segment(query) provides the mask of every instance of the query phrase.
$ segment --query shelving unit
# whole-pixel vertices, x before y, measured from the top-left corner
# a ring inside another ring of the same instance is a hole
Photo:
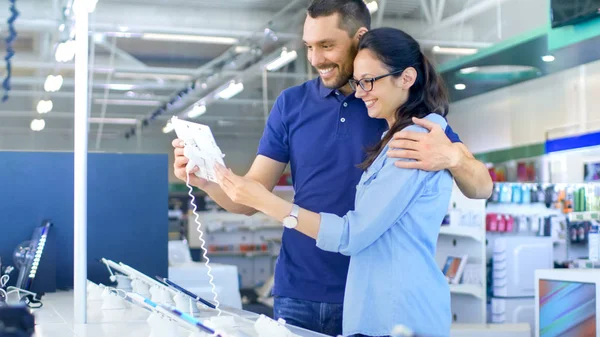
[[[440,235],[448,236],[453,237],[451,236],[469,238],[482,242],[485,242],[485,231],[478,227],[462,226],[442,226],[440,230]]]
[[[485,200],[475,200],[466,198],[455,184],[449,207],[449,211],[453,209],[465,213],[471,213],[478,221],[470,226],[455,223],[441,227],[437,247],[436,260],[441,270],[448,256],[460,256],[467,255],[467,264],[476,266],[480,282],[476,284],[450,284],[453,324],[485,324],[487,320],[486,307],[486,253],[485,218]]]
[[[482,285],[468,284],[458,284],[454,285],[450,285],[450,290],[452,294],[463,295],[467,295],[475,297],[479,299],[484,300],[486,296],[485,295],[485,290]]]
[[[594,212],[577,212],[569,213],[569,221],[575,222],[578,221],[590,221],[595,220],[600,221],[600,212],[596,211]]]

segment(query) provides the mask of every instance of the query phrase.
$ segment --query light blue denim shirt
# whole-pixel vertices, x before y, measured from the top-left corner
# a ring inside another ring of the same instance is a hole
[[[394,166],[395,159],[387,158],[388,145],[362,176],[356,191],[355,209],[342,217],[327,213],[321,213],[321,222],[316,245],[324,250],[351,256],[343,307],[343,336],[358,334],[373,336],[390,335],[396,325],[404,325],[417,333],[440,337],[449,336],[451,321],[450,296],[449,286],[435,260],[436,245],[442,220],[446,214],[452,191],[453,179],[448,171],[430,172],[413,169],[401,169]],[[430,114],[425,118],[445,128],[447,124],[444,118],[436,114]],[[416,125],[410,125],[406,130],[424,132],[428,130]]]

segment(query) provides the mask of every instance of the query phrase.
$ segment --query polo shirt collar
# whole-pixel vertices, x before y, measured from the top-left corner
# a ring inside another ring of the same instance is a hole
[[[319,92],[320,96],[324,98],[334,93],[337,89],[332,89],[325,86],[322,82],[321,78],[319,76],[318,80]]]
[[[320,77],[318,77],[317,80],[317,84],[319,92],[320,97],[324,98],[335,93],[339,89],[331,89],[324,86]],[[355,93],[353,92],[346,97],[349,98],[354,99],[355,97],[354,98]],[[342,94],[340,91],[340,95]]]

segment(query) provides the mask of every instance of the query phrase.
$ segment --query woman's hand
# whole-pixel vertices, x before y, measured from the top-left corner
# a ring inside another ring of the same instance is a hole
[[[235,174],[229,169],[227,169],[218,163],[215,167],[216,176],[221,188],[233,202],[255,208],[255,209],[262,197],[263,197],[270,192],[260,183],[249,178],[239,176]]]
[[[184,143],[181,139],[176,139],[172,141],[172,145],[174,148],[174,175],[181,180],[185,182],[187,181],[188,175],[187,171],[186,171],[189,160],[184,154]],[[200,178],[193,173],[198,172],[198,167],[196,166],[189,172],[189,176],[190,184],[199,188],[205,190],[213,183],[205,179]]]

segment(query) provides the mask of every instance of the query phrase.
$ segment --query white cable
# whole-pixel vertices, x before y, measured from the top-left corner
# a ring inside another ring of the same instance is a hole
[[[197,207],[195,202],[195,198],[193,194],[193,188],[190,183],[190,174],[191,173],[187,172],[187,179],[186,183],[189,190],[188,194],[191,198],[191,203],[193,207],[193,213],[195,217],[195,223],[198,225],[197,230],[199,233],[199,238],[201,242],[201,248],[203,252],[203,256],[206,261],[205,264],[207,268],[207,273],[209,277],[209,282],[211,285],[214,296],[215,305],[218,312],[218,316],[220,316],[222,312],[219,308],[220,304],[217,298],[216,286],[215,286],[211,268],[209,264],[210,261],[207,255],[208,251],[205,247],[205,242],[203,238],[203,233],[201,229],[201,224],[199,221],[199,216],[197,212]]]
[[[8,300],[8,296],[7,291],[2,288],[5,288],[8,283],[10,279],[10,275],[6,274],[1,277],[0,278],[0,293],[4,299],[4,301],[6,301]]]

